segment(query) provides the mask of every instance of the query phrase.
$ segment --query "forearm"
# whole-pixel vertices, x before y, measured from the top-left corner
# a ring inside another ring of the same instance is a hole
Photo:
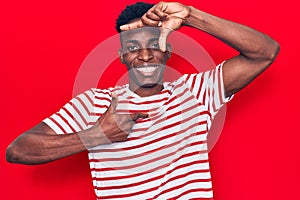
[[[24,134],[15,140],[7,149],[6,155],[9,162],[32,165],[30,164],[39,164],[46,163],[52,161],[75,154],[86,150],[87,147],[95,146],[101,143],[103,141],[95,138],[94,129],[88,129],[78,133],[74,133],[62,135],[54,134],[47,134],[40,132],[34,131],[28,132]]]
[[[190,16],[186,19],[185,24],[192,27],[199,29],[218,38],[241,53],[241,55],[249,59],[256,60],[265,59],[270,60],[274,59],[278,50],[278,44],[268,36],[255,30],[243,25],[223,19],[217,17],[204,12],[197,9],[193,7],[190,7]]]

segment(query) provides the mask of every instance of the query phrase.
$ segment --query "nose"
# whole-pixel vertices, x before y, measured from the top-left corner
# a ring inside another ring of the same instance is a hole
[[[141,49],[140,49],[138,57],[138,59],[142,60],[146,62],[152,59],[153,57],[153,55],[151,49],[147,48],[143,48]]]

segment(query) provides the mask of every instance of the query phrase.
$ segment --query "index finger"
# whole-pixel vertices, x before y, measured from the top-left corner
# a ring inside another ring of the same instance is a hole
[[[141,19],[138,20],[133,22],[120,26],[121,31],[125,31],[134,29],[139,28],[144,26],[144,25]]]
[[[134,121],[135,121],[140,118],[144,118],[142,119],[148,118],[149,115],[146,113],[133,113],[135,114],[131,114],[129,115],[133,122]]]

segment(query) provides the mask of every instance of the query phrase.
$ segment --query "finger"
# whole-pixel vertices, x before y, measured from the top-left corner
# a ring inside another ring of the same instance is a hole
[[[161,25],[161,20],[155,20],[148,18],[145,16],[144,15],[141,19],[141,20],[144,25],[156,27]]]
[[[156,14],[156,15],[160,17],[160,19],[164,19],[167,18],[168,14],[164,12],[165,11],[161,9],[165,9],[165,6],[161,5],[163,6],[158,6],[153,9],[152,12]]]
[[[134,121],[135,121],[140,118],[144,118],[142,119],[148,118],[149,115],[146,113],[133,113],[135,114],[131,114],[129,115],[133,122]]]
[[[125,31],[134,29],[139,28],[144,26],[143,22],[141,21],[143,20],[138,20],[133,22],[120,26],[121,31]]]
[[[111,141],[114,142],[120,142],[128,140],[128,138],[129,134],[124,132],[122,132],[122,134],[115,136],[115,138]]]
[[[148,18],[156,21],[160,21],[162,18],[158,15],[152,11],[149,11],[144,15]]]
[[[158,8],[162,10],[162,12],[165,12],[167,9],[169,3],[163,2],[159,2],[157,5]]]
[[[159,39],[159,45],[162,52],[165,52],[166,51],[167,39],[169,35],[172,31],[171,29],[167,28],[161,28],[161,31]]]
[[[115,112],[118,102],[118,98],[116,94],[115,93],[111,93],[112,98],[110,106],[108,109],[108,112],[113,113]]]
[[[112,134],[109,138],[108,137],[106,142],[107,144],[115,142],[124,141],[128,139],[129,133],[122,131],[121,131],[117,133],[113,135]]]

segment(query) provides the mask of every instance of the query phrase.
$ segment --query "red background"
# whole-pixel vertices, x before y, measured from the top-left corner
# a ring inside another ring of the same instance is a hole
[[[5,161],[5,150],[9,143],[20,134],[54,112],[72,97],[73,86],[77,71],[85,58],[92,49],[107,38],[115,34],[114,23],[120,11],[128,4],[135,1],[121,1],[111,0],[104,3],[98,0],[76,1],[62,1],[54,0],[49,2],[28,0],[29,1],[2,1],[0,7],[0,30],[1,122],[0,171],[1,189],[0,198],[5,200],[28,199],[32,200],[45,199],[69,199],[78,200],[95,198],[91,180],[86,152],[51,163],[37,166],[27,166],[10,164]],[[187,0],[182,2],[219,16],[245,24],[268,34],[281,44],[281,52],[273,65],[250,85],[236,95],[228,105],[225,126],[218,142],[210,154],[215,200],[231,200],[300,199],[299,128],[299,94],[299,67],[296,62],[299,57],[299,1],[295,0],[276,1],[272,0],[257,0],[247,1],[233,0],[221,1],[211,0],[207,1]],[[182,28],[181,32],[186,33],[204,46],[216,63],[233,56],[237,53],[211,36],[189,28]],[[124,67],[117,65],[124,71]]]

